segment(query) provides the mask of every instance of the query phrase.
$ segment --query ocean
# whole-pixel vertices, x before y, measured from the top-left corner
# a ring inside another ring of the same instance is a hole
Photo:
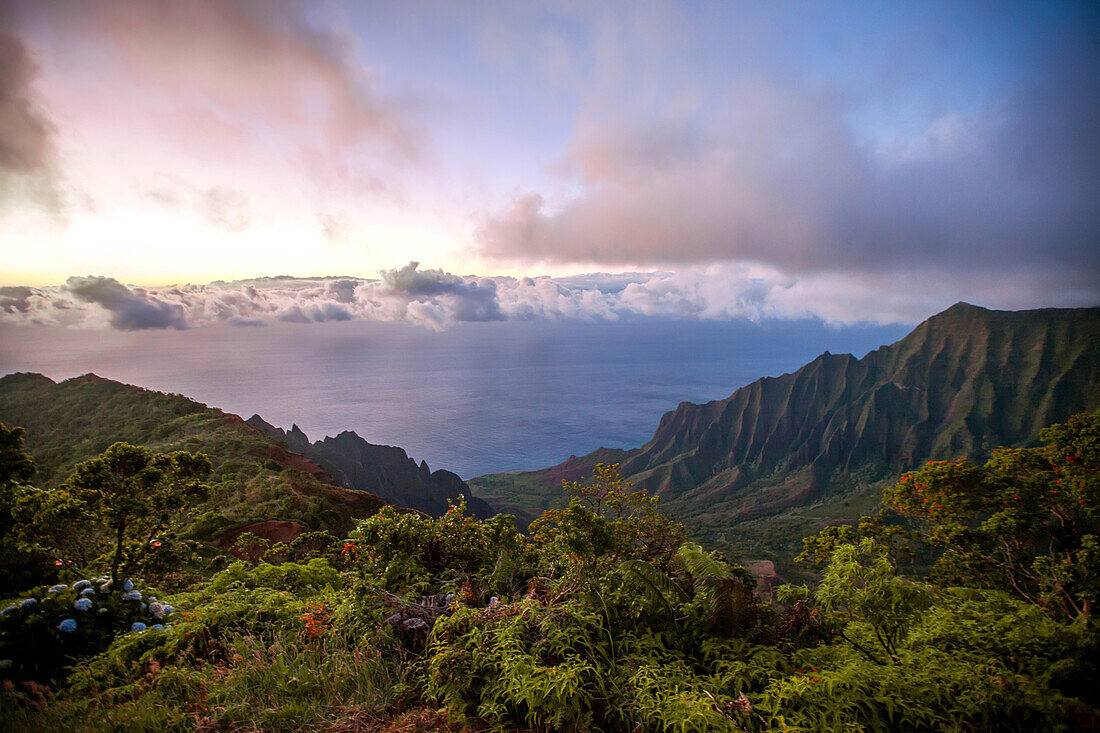
[[[58,380],[87,373],[166,392],[176,392],[246,418],[255,413],[285,429],[296,423],[313,440],[351,429],[370,442],[401,446],[414,458],[469,478],[486,473],[542,468],[601,447],[635,447],[650,439],[662,414],[683,401],[701,402],[723,398],[756,379],[791,372],[826,350],[859,355],[902,338],[911,327],[866,325],[833,327],[818,321],[707,321],[637,318],[618,321],[533,320],[462,324],[439,333],[411,325],[362,321],[300,324],[282,323],[259,327],[221,325],[180,331],[86,331],[44,326],[0,325],[0,374],[31,370]]]

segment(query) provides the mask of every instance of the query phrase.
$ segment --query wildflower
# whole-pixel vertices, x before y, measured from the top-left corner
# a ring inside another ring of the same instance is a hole
[[[121,595],[123,600],[128,600],[141,601],[142,597],[141,593],[137,590],[129,590]]]
[[[85,588],[79,593],[83,597],[89,597],[95,594],[95,588]]]
[[[124,581],[123,590],[127,592],[133,590],[134,586],[132,580],[128,579]]]
[[[56,593],[67,588],[67,584],[58,584],[51,587],[47,591],[51,593]]]
[[[57,566],[61,566],[63,565],[63,561],[59,559],[57,560],[55,560],[54,565]]]
[[[14,605],[10,605],[6,607],[0,612],[0,616],[7,616],[14,612],[18,608]]]
[[[38,601],[34,598],[27,598],[20,602],[20,607],[25,608],[35,605]]]
[[[89,611],[92,607],[92,601],[85,597],[79,599],[75,601],[73,605],[75,609],[82,611]]]
[[[82,579],[73,584],[73,589],[79,591],[90,588],[91,584],[91,581],[84,579]]]
[[[58,629],[63,632],[67,633],[71,633],[77,629],[77,623],[73,618],[69,618],[64,620],[59,624]]]
[[[146,630],[146,624],[139,622],[134,622],[131,627],[131,632],[142,632]]]

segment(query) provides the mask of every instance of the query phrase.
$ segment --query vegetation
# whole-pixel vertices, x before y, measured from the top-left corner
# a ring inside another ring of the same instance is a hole
[[[178,534],[203,543],[218,540],[237,527],[273,519],[292,521],[307,531],[328,530],[342,535],[353,527],[356,519],[371,514],[385,503],[368,492],[346,490],[334,484],[322,471],[235,416],[178,395],[150,391],[89,375],[56,383],[38,374],[13,374],[0,378],[0,422],[25,428],[25,444],[37,463],[36,485],[45,490],[60,486],[80,463],[93,459],[119,440],[163,455],[182,451],[205,454],[211,462],[205,498],[197,501]]]
[[[561,480],[573,481],[591,473],[596,463],[620,463],[623,476],[637,487],[662,497],[664,507],[681,519],[698,540],[745,558],[770,558],[783,564],[797,552],[800,538],[831,522],[849,522],[877,510],[882,492],[903,473],[931,460],[952,460],[961,455],[983,463],[997,446],[1028,447],[1035,444],[1043,427],[1066,420],[1076,411],[1100,409],[1100,308],[997,312],[961,303],[925,321],[902,340],[859,357],[825,353],[792,373],[757,380],[724,399],[702,404],[683,403],[664,415],[648,443],[632,450],[601,449],[544,470],[484,476],[468,481],[475,494],[529,522],[545,509],[559,506]]]
[[[928,464],[885,492],[890,512],[807,538],[802,560],[818,574],[813,585],[781,587],[773,599],[757,595],[755,578],[728,558],[687,540],[682,526],[660,512],[658,499],[630,487],[615,465],[598,464],[588,481],[566,481],[564,502],[519,533],[508,515],[476,520],[459,504],[438,519],[385,507],[341,538],[321,532],[280,544],[245,534],[236,540],[239,560],[156,602],[158,570],[138,560],[151,537],[182,563],[194,547],[170,530],[182,497],[199,488],[208,468],[202,457],[117,445],[76,468],[55,491],[81,508],[49,519],[81,542],[47,544],[63,583],[11,593],[0,614],[0,718],[12,730],[263,730],[810,731],[814,730],[915,731],[1082,730],[1100,726],[1100,638],[1094,617],[1099,412],[1044,430],[1041,448],[999,451],[982,467],[961,462]],[[50,493],[27,485],[34,475],[17,430],[0,429],[0,466],[9,518],[1,544],[4,564],[24,562],[18,542],[20,506]],[[124,580],[146,567],[147,580]]]

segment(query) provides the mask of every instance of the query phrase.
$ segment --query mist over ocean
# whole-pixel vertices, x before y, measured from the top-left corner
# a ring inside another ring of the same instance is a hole
[[[746,321],[709,322],[644,318],[613,322],[519,321],[462,324],[440,333],[404,324],[361,321],[306,324],[279,323],[261,327],[216,326],[180,331],[88,331],[41,326],[0,325],[0,372],[37,371],[57,380],[88,373],[162,391],[176,392],[246,418],[257,412],[272,424],[287,428],[296,423],[314,440],[352,429],[370,442],[404,447],[414,459],[470,477],[486,473],[545,467],[602,446],[631,448],[649,440],[661,415],[683,401],[701,402],[724,397],[756,379],[792,371],[826,350],[858,356],[903,337],[909,326],[829,326],[814,320],[753,323]]]

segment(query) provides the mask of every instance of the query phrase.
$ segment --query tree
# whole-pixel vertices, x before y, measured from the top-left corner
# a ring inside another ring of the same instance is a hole
[[[204,482],[212,468],[206,455],[180,451],[165,455],[125,443],[116,443],[99,456],[79,464],[60,488],[28,494],[24,512],[30,521],[25,526],[28,539],[62,556],[58,561],[84,568],[98,558],[105,557],[109,565],[113,588],[117,588],[119,579],[140,569],[150,550],[169,540],[196,502],[208,497],[208,487]]]
[[[1064,618],[1089,617],[1100,590],[1100,411],[1073,416],[1067,423],[1048,427],[1039,435],[1045,447],[997,450],[983,467],[965,460],[928,463],[918,471],[908,473],[883,495],[890,506],[917,521],[924,540],[942,550],[933,571],[942,580],[981,587],[1006,589],[1052,615]]]
[[[21,550],[17,540],[19,520],[17,516],[17,506],[28,489],[26,484],[36,472],[35,462],[23,449],[23,427],[9,428],[0,423],[0,596],[16,592],[39,581],[40,576],[51,570],[42,555]]]
[[[658,509],[660,498],[650,496],[644,491],[631,491],[632,486],[621,477],[618,464],[606,465],[598,462],[589,483],[563,481],[563,489],[572,499],[565,509],[546,511],[530,525],[530,531],[538,544],[544,547],[559,545],[553,552],[574,555],[581,559],[593,559],[604,556],[613,563],[630,557],[658,564],[667,570],[676,550],[684,540],[684,530],[680,523],[662,514]]]
[[[23,440],[24,430],[20,427],[9,428],[0,422],[0,487],[7,487],[26,483],[37,472],[34,461],[23,449]]]

